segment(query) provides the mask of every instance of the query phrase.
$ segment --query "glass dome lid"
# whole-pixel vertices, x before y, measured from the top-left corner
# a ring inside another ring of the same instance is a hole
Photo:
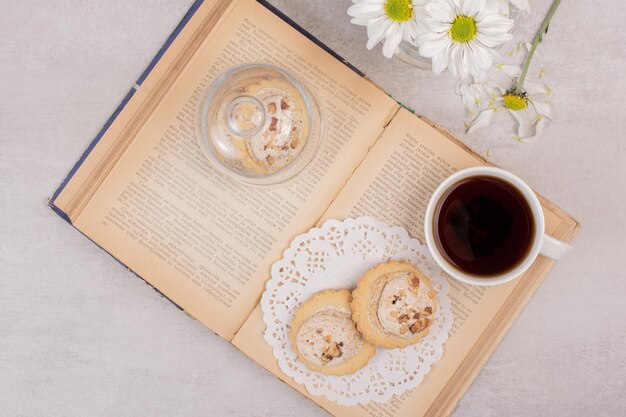
[[[321,139],[321,120],[317,104],[302,84],[290,74],[280,68],[263,64],[253,64],[235,67],[220,75],[207,89],[199,106],[199,137],[200,145],[211,162],[221,171],[241,181],[252,184],[267,185],[282,183],[296,176],[315,158]]]

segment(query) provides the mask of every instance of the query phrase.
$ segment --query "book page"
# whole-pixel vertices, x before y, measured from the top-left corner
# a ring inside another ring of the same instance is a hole
[[[166,94],[156,105],[103,182],[72,220],[76,227],[193,316],[226,339],[230,339],[256,305],[269,274],[270,265],[277,259],[293,237],[314,225],[345,183],[399,106],[382,91],[344,65],[254,0],[241,0],[233,4],[207,36],[184,68],[172,68],[180,73]],[[200,150],[195,131],[196,110],[201,92],[219,74],[236,65],[254,62],[270,63],[284,68],[306,84],[318,100],[325,126],[325,140],[318,159],[294,182],[279,187],[263,188],[242,185],[215,169]]]
[[[423,221],[425,208],[432,193],[441,181],[456,170],[486,163],[483,159],[468,151],[420,118],[403,109],[397,114],[320,221],[367,215],[377,218],[389,224],[402,226],[408,230],[409,234],[423,242]],[[450,296],[454,318],[454,323],[444,349],[444,355],[417,388],[384,404],[372,403],[366,406],[345,407],[316,396],[313,400],[334,415],[368,417],[388,416],[411,417],[448,415],[454,406],[534,289],[553,265],[553,261],[541,256],[524,276],[510,283],[494,287],[481,287],[465,285],[450,278]],[[234,344],[281,379],[308,396],[304,389],[282,374],[269,346],[263,341],[262,334],[264,327],[260,305],[236,335]],[[561,239],[570,239],[576,228],[574,222],[544,205],[547,232]]]

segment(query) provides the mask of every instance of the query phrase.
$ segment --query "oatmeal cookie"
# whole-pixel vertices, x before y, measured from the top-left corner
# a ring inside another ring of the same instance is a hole
[[[309,369],[331,375],[344,375],[353,373],[365,365],[375,354],[376,348],[365,341],[355,327],[350,309],[351,295],[349,290],[325,290],[315,294],[301,305],[297,310],[291,324],[290,338],[292,347],[299,360],[305,364]]]
[[[431,282],[421,271],[408,262],[391,261],[376,266],[367,271],[359,281],[356,289],[352,292],[353,299],[351,305],[354,322],[366,341],[375,345],[387,348],[402,348],[415,343],[428,334],[434,320],[433,314],[436,310],[435,295]]]

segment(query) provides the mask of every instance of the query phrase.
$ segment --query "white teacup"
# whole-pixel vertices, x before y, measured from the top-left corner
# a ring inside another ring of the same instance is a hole
[[[544,255],[556,260],[561,258],[573,248],[569,245],[545,234],[545,220],[541,205],[537,197],[530,187],[516,176],[507,171],[497,168],[485,166],[464,169],[457,172],[449,177],[440,184],[431,197],[425,213],[425,239],[428,247],[434,259],[445,272],[457,280],[470,284],[481,286],[491,286],[506,283],[522,275],[533,263],[539,254]],[[513,268],[497,275],[481,276],[468,273],[451,264],[442,253],[435,239],[434,233],[435,223],[435,213],[442,198],[451,187],[465,179],[485,176],[500,179],[516,188],[526,200],[531,210],[534,221],[534,234],[531,238],[530,249],[526,251],[525,257],[516,263]]]

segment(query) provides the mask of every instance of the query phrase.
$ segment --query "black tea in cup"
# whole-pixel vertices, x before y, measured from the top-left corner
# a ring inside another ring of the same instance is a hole
[[[488,277],[505,273],[518,265],[527,255],[534,239],[535,229],[532,210],[526,199],[516,187],[501,179],[487,176],[477,176],[464,179],[451,186],[439,201],[435,210],[433,227],[435,241],[441,253],[450,264],[463,272],[478,276]]]

